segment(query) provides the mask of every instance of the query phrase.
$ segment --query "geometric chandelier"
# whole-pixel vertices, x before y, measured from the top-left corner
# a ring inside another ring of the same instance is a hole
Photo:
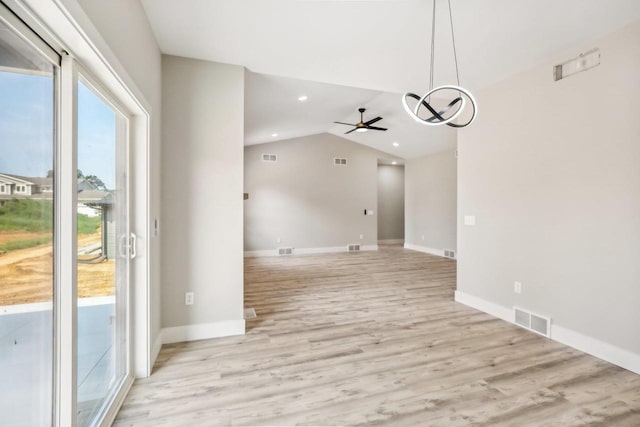
[[[447,125],[456,128],[461,128],[466,126],[473,122],[477,114],[477,104],[472,94],[467,90],[460,86],[457,56],[455,42],[450,0],[448,0],[449,14],[451,29],[451,33],[457,81],[457,85],[445,85],[433,88],[434,74],[436,4],[437,0],[433,0],[433,10],[431,44],[430,75],[429,91],[421,97],[413,93],[405,93],[402,99],[403,105],[408,114],[420,124],[431,126]],[[458,95],[444,107],[439,110],[430,104],[432,96],[438,94],[442,95],[454,92]],[[461,124],[452,122],[464,111],[469,103],[472,109],[470,118],[465,122]],[[413,105],[409,105],[410,101]]]

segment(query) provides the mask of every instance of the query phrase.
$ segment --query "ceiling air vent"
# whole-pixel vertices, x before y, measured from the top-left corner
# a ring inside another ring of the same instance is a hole
[[[454,259],[456,258],[456,254],[455,251],[447,249],[445,249],[444,252],[444,256],[448,258]]]
[[[360,249],[360,244],[349,244],[348,247],[348,251],[359,251]]]
[[[291,255],[293,252],[293,248],[289,248],[291,247],[287,248],[278,248],[278,255]]]
[[[531,313],[518,307],[514,307],[514,323],[527,329],[547,337],[550,337],[550,318]]]
[[[334,158],[334,165],[338,165],[345,166],[347,165],[347,159],[345,158]]]
[[[277,155],[275,154],[262,154],[262,161],[267,162],[277,162]]]

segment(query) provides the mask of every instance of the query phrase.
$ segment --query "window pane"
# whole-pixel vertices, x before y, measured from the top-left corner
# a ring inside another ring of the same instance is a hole
[[[78,426],[87,426],[99,419],[107,404],[126,374],[126,296],[128,275],[126,197],[126,159],[125,141],[120,130],[124,119],[81,81],[78,85],[78,318],[78,364],[77,368],[78,394]]]
[[[53,202],[54,198],[53,173],[55,68],[0,20],[0,415],[0,424],[10,426],[50,426],[52,419],[53,265]]]

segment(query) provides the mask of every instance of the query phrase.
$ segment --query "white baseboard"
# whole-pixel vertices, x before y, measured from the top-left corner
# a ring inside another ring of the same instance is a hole
[[[409,243],[404,243],[404,248],[430,254],[444,257],[444,250],[442,249],[437,249],[424,246],[417,245]]]
[[[640,374],[640,355],[580,333],[562,326],[551,323],[550,330],[551,339],[611,363],[638,374]],[[455,291],[455,301],[484,312],[493,316],[514,324],[514,317],[513,310],[508,308],[468,294],[460,291]]]
[[[402,244],[404,243],[404,239],[387,239],[383,240],[378,240],[378,244]]]
[[[477,297],[465,293],[457,290],[455,292],[455,301],[471,307],[489,314],[511,323],[514,323],[514,315],[513,310]]]
[[[589,354],[638,374],[640,374],[640,355],[610,344],[582,334],[567,328],[557,325],[551,324],[551,338],[554,340]]]
[[[331,253],[348,252],[348,245],[343,246],[329,247],[305,248],[293,248],[293,255],[300,254],[314,254]],[[276,249],[271,250],[244,251],[244,257],[255,257],[278,256],[278,252],[279,251]],[[360,251],[374,251],[378,250],[378,244],[374,245],[361,245]]]
[[[244,257],[258,257],[273,256],[277,256],[279,251],[275,250],[257,250],[255,251],[244,251]]]
[[[231,320],[221,321],[203,324],[197,324],[184,326],[164,328],[162,330],[162,343],[166,344],[215,338],[245,334],[245,319]]]
[[[150,366],[152,369],[154,365],[161,350],[163,342],[163,333],[161,330],[160,332],[154,341],[153,346],[151,350],[151,355]]]

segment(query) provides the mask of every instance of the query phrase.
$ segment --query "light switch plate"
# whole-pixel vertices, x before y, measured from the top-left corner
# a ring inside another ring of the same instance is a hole
[[[521,294],[522,292],[522,286],[521,282],[515,281],[514,284],[514,292],[517,294]]]
[[[193,305],[194,303],[194,292],[186,292],[185,295],[185,305]]]
[[[464,224],[468,226],[475,226],[476,224],[476,220],[475,216],[469,215],[468,215],[464,217]]]

